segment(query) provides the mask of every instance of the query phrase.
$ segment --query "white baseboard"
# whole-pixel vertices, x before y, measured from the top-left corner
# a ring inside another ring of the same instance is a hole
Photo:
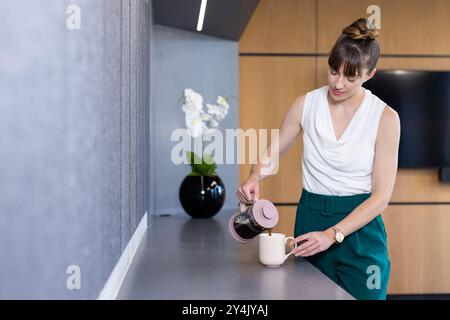
[[[139,224],[130,240],[127,245],[125,249],[122,253],[118,261],[108,279],[105,285],[98,296],[98,300],[115,300],[121,287],[123,281],[133,260],[140,243],[141,243],[144,234],[148,226],[148,216],[147,211],[139,223]]]

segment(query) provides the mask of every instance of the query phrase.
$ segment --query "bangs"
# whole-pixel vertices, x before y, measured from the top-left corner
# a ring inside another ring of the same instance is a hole
[[[331,69],[339,72],[342,65],[343,67],[343,72],[346,77],[350,77],[359,76],[362,74],[362,68],[363,62],[360,53],[358,49],[350,45],[346,45],[344,46],[340,46],[334,47],[328,59],[328,63]]]

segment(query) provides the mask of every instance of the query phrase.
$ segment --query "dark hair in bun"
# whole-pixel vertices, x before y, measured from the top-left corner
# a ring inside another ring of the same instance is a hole
[[[379,34],[374,25],[369,22],[364,18],[362,18],[357,20],[350,25],[346,27],[342,30],[342,34],[345,35],[354,40],[376,40]]]
[[[344,75],[351,77],[362,74],[362,68],[368,68],[367,73],[370,73],[376,66],[380,53],[380,47],[377,40],[376,40],[379,34],[374,25],[369,22],[366,18],[360,18],[342,30],[342,33],[333,47],[329,56],[328,63],[331,69],[338,71],[340,70],[341,66],[344,66]]]

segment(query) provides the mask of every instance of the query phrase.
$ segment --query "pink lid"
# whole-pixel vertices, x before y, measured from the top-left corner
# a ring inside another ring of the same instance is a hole
[[[274,204],[267,200],[262,199],[260,200],[256,200],[253,205],[252,210],[252,214],[255,220],[261,227],[269,229],[275,227],[278,222],[278,212]]]

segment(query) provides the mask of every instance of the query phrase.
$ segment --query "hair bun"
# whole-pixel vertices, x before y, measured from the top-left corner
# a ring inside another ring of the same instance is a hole
[[[342,30],[342,34],[346,35],[354,40],[376,40],[379,34],[374,25],[369,22],[366,18],[360,18]]]

